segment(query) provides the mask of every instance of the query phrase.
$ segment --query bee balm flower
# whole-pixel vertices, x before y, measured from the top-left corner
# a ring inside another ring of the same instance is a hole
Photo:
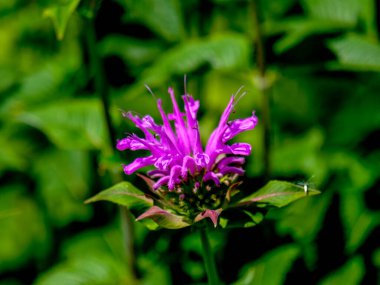
[[[163,109],[161,98],[156,101],[162,120],[162,125],[156,123],[152,117],[148,115],[141,118],[130,112],[123,114],[129,119],[142,131],[145,137],[142,138],[134,134],[129,135],[117,142],[117,149],[121,151],[128,150],[144,150],[149,152],[148,156],[137,158],[131,163],[124,166],[124,172],[129,175],[146,166],[151,166],[155,168],[147,173],[154,182],[152,187],[164,201],[161,203],[183,217],[190,223],[209,216],[216,226],[217,218],[223,207],[228,191],[239,176],[244,174],[243,165],[245,161],[245,156],[249,156],[251,152],[251,146],[247,143],[236,143],[228,144],[228,142],[241,132],[252,130],[256,125],[258,120],[254,113],[247,118],[229,121],[229,117],[236,104],[236,96],[232,96],[220,119],[217,127],[212,133],[205,147],[202,147],[197,118],[197,112],[199,108],[199,101],[187,94],[183,95],[184,111],[178,106],[173,89],[169,88],[169,92],[173,106],[173,113],[166,114]],[[149,211],[138,218],[139,219],[149,216]],[[158,206],[154,206],[157,211]]]

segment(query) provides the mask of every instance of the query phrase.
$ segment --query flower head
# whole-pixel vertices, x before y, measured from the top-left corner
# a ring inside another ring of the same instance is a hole
[[[185,217],[190,223],[209,216],[214,223],[222,209],[229,191],[233,188],[238,177],[244,174],[243,165],[245,161],[245,156],[249,156],[251,152],[251,145],[247,143],[227,143],[240,133],[254,128],[258,121],[254,113],[247,118],[229,121],[229,117],[234,108],[237,101],[235,95],[231,97],[227,106],[222,114],[217,127],[212,133],[205,147],[202,146],[197,118],[197,112],[201,103],[188,94],[183,95],[184,111],[181,110],[177,102],[173,89],[169,88],[169,92],[173,106],[173,112],[168,114],[164,111],[161,99],[157,99],[157,104],[162,120],[162,125],[156,123],[152,117],[147,115],[142,118],[130,112],[123,114],[129,119],[142,131],[145,137],[142,138],[134,134],[129,135],[117,142],[117,149],[121,151],[128,150],[145,150],[149,152],[148,156],[137,158],[131,163],[124,166],[124,172],[129,175],[146,166],[153,166],[154,169],[147,173],[152,180],[152,188],[161,198],[161,205]]]

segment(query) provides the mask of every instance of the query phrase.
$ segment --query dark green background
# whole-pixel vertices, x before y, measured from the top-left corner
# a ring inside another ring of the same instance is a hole
[[[127,152],[120,157],[112,151],[100,95],[104,94],[110,106],[113,134],[112,142],[136,130],[133,125],[122,118],[120,109],[158,117],[155,100],[143,86],[148,84],[156,96],[163,98],[166,110],[171,109],[166,88],[173,85],[178,96],[183,93],[185,73],[187,76],[187,91],[201,101],[200,124],[204,143],[215,126],[231,95],[242,85],[247,93],[237,106],[233,118],[246,117],[255,109],[260,122],[255,130],[240,135],[236,140],[252,143],[253,153],[246,165],[247,174],[242,190],[250,193],[263,185],[263,95],[270,98],[270,145],[271,177],[293,182],[310,180],[323,194],[304,199],[282,209],[271,211],[264,222],[254,228],[214,231],[211,236],[221,277],[228,284],[378,284],[380,280],[380,82],[379,3],[374,0],[295,0],[257,1],[257,11],[264,44],[267,89],[265,95],[261,90],[256,48],[257,32],[253,2],[221,0],[143,0],[139,1],[117,0],[92,1],[88,0],[41,0],[35,1],[9,0],[0,2],[0,285],[33,284],[38,285],[131,284],[131,270],[127,267],[123,233],[118,208],[110,203],[103,202],[87,205],[82,202],[121,179],[132,181],[142,189],[145,185],[135,177],[122,174],[121,164],[130,162],[137,154]],[[135,243],[137,272],[142,284],[205,284],[206,278],[200,251],[199,235],[191,230],[148,232],[142,225],[135,223]]]

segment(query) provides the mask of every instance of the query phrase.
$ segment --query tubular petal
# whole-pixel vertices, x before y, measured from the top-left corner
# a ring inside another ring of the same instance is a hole
[[[129,149],[130,147],[130,138],[126,137],[128,138],[124,138],[120,140],[117,140],[117,144],[116,147],[119,151],[123,151]]]
[[[192,176],[193,175],[195,174],[197,170],[197,166],[195,160],[190,156],[186,156],[183,161],[182,169],[181,174],[181,176],[185,179],[186,179],[188,174],[189,172]]]
[[[169,176],[165,176],[161,178],[153,185],[153,189],[156,190],[160,188],[162,186],[167,184],[169,180]]]
[[[245,171],[240,167],[237,167],[227,166],[225,167],[224,167],[220,169],[220,173],[224,174],[222,175],[231,174],[237,174],[241,176],[244,175]]]
[[[231,164],[238,165],[243,165],[245,161],[245,158],[243,157],[238,157],[233,156],[229,157],[225,157],[221,159],[218,163],[218,167],[221,168],[227,166]]]
[[[141,168],[146,166],[153,165],[153,164],[156,159],[156,158],[152,156],[147,156],[149,157],[137,158],[130,164],[124,166],[124,172],[128,175],[132,174],[132,173]]]
[[[217,176],[214,172],[208,172],[204,175],[203,180],[203,181],[207,181],[212,180],[217,185],[215,186],[220,186],[220,182],[218,177]]]
[[[244,131],[250,130],[254,128],[257,124],[258,120],[256,116],[253,114],[252,116],[244,119],[237,119],[233,121],[228,124],[229,125],[225,131],[222,138],[223,142],[225,142],[231,139],[240,133]]]
[[[224,151],[226,153],[230,153],[236,155],[238,155],[249,156],[251,152],[251,145],[247,143],[235,143],[229,146],[230,145],[227,145],[225,146]]]
[[[210,157],[205,153],[197,153],[195,156],[195,161],[197,165],[201,167],[205,167],[209,164],[210,160]]]
[[[176,182],[180,176],[181,174],[181,166],[175,165],[177,166],[172,167],[170,171],[170,175],[168,185],[169,190],[173,190],[175,187]]]

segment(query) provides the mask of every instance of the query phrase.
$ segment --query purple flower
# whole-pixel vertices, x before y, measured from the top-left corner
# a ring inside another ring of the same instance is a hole
[[[239,143],[226,144],[241,132],[254,129],[258,121],[253,111],[250,117],[242,119],[228,120],[231,113],[234,109],[236,102],[236,96],[232,96],[220,119],[218,126],[212,133],[205,147],[202,147],[197,118],[197,112],[200,106],[199,101],[187,94],[183,95],[184,111],[180,109],[176,100],[173,89],[168,89],[173,105],[173,113],[166,114],[163,109],[161,99],[157,100],[158,109],[162,118],[162,125],[157,124],[151,116],[147,115],[141,118],[130,112],[123,114],[129,119],[142,131],[145,137],[142,138],[134,134],[129,135],[117,142],[117,149],[121,151],[128,150],[143,150],[148,151],[149,155],[135,159],[132,163],[124,166],[124,172],[129,175],[146,166],[153,166],[154,169],[146,173],[154,182],[152,187],[154,191],[164,195],[176,213],[198,220],[204,216],[210,217],[214,222],[215,218],[212,213],[219,214],[228,191],[239,176],[244,174],[243,165],[245,161],[245,156],[249,156],[251,152],[251,145],[247,143]]]

